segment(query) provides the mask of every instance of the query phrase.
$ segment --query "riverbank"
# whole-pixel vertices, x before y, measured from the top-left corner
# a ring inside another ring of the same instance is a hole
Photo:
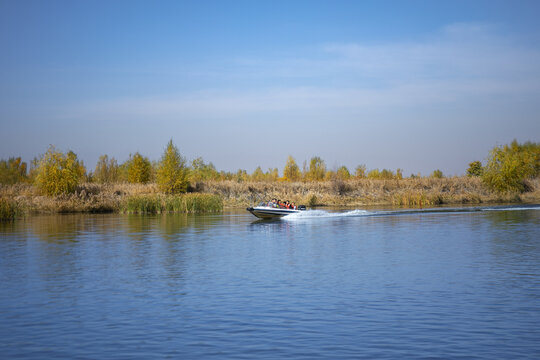
[[[108,185],[86,183],[78,186],[74,193],[55,196],[44,196],[33,186],[29,184],[19,184],[0,187],[0,197],[7,210],[0,214],[0,218],[9,219],[21,214],[46,213],[148,213],[152,214],[170,212],[195,213],[220,212],[223,208],[223,199],[217,195],[197,193],[191,193],[179,195],[167,195],[160,192],[155,184],[112,184]]]
[[[449,204],[513,203],[540,203],[540,179],[529,181],[527,185],[529,191],[521,194],[515,193],[500,194],[489,191],[482,183],[481,179],[474,177],[454,177],[450,178],[422,178],[391,180],[358,179],[346,181],[305,182],[250,182],[240,183],[233,181],[226,181],[206,182],[197,184],[198,191],[220,195],[223,199],[226,207],[242,207],[254,204],[266,199],[276,198],[310,206],[368,206],[372,205],[416,207]]]
[[[242,208],[272,198],[276,198],[310,206],[368,206],[372,205],[418,207],[448,204],[517,203],[540,203],[540,178],[527,182],[528,192],[503,194],[493,193],[486,189],[479,178],[469,177],[431,178],[388,180],[359,179],[346,181],[307,182],[258,182],[212,181],[200,182],[192,185],[191,193],[173,196],[160,193],[156,184],[98,184],[88,183],[80,185],[74,193],[52,197],[44,196],[31,184],[19,184],[0,187],[0,196],[3,200],[2,207],[6,212],[5,218],[17,216],[23,213],[87,213],[113,212],[135,213],[190,212],[217,212],[225,208]]]

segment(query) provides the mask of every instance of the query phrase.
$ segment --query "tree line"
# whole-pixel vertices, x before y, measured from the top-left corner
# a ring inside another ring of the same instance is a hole
[[[104,155],[100,157],[93,171],[88,171],[82,162],[72,150],[64,153],[52,146],[39,158],[32,160],[30,167],[18,157],[0,161],[0,184],[10,184],[29,182],[36,184],[45,194],[54,195],[73,192],[80,182],[93,182],[102,184],[121,183],[156,183],[163,193],[182,193],[188,191],[191,184],[209,180],[218,181],[231,180],[239,182],[316,181],[345,181],[353,179],[376,179],[399,180],[404,178],[402,170],[377,169],[367,170],[365,165],[358,165],[352,172],[345,166],[341,166],[335,170],[328,169],[324,160],[317,156],[312,157],[309,162],[305,161],[301,168],[292,156],[288,156],[281,177],[277,168],[271,168],[264,172],[259,165],[251,174],[241,169],[235,172],[218,171],[212,163],[207,163],[200,157],[188,163],[170,139],[160,160],[152,162],[138,152],[129,156],[128,160],[119,165],[115,158]],[[540,174],[540,143],[528,142],[521,144],[514,140],[511,144],[492,148],[485,166],[479,161],[470,162],[467,175],[471,177],[481,177],[485,185],[490,189],[498,192],[527,191],[527,180],[536,177]],[[431,178],[441,178],[445,175],[438,169],[431,173]],[[412,179],[421,175],[411,175]]]

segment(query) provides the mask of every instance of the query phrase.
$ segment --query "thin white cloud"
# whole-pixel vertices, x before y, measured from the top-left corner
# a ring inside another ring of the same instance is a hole
[[[235,79],[230,86],[182,94],[152,95],[144,97],[110,100],[84,107],[78,106],[77,111],[90,111],[93,115],[142,116],[180,116],[202,118],[228,118],[275,111],[333,111],[393,106],[446,104],[477,98],[508,95],[538,96],[540,88],[540,49],[514,45],[511,40],[499,35],[493,27],[483,24],[454,24],[446,27],[434,35],[416,42],[369,45],[354,43],[325,44],[309,54],[281,58],[239,59],[234,65],[213,74],[217,82],[224,78]],[[189,69],[194,73],[198,70]]]
[[[349,161],[349,165],[365,162],[366,152],[376,148],[377,152],[369,155],[370,161],[377,166],[402,167],[414,172],[441,167],[444,172],[459,173],[468,161],[481,158],[493,144],[528,136],[537,136],[529,140],[537,141],[540,100],[540,50],[536,47],[520,45],[499,33],[491,26],[479,24],[454,24],[415,42],[378,44],[346,43],[326,44],[300,51],[296,54],[232,60],[211,68],[187,68],[186,73],[214,79],[216,85],[203,90],[110,99],[71,106],[63,110],[64,119],[98,122],[105,127],[128,121],[130,126],[117,125],[129,137],[138,138],[143,128],[145,137],[168,138],[174,134],[189,134],[182,138],[186,148],[196,154],[201,152],[196,147],[204,141],[209,159],[228,168],[255,165],[264,157],[268,164],[278,164],[290,150],[283,149],[284,154],[245,154],[244,147],[233,142],[224,149],[223,138],[253,139],[262,136],[279,137],[286,133],[292,140],[305,136],[316,140],[304,143],[298,155],[301,159],[313,154],[328,156],[327,161]],[[227,163],[227,151],[247,157],[241,162]],[[401,144],[400,153],[379,144]],[[465,138],[469,139],[467,144],[456,145]],[[446,166],[438,163],[439,159],[446,161]]]
[[[369,74],[373,78],[399,80],[414,78],[418,80],[466,78],[492,78],[499,79],[512,78],[519,76],[539,75],[540,53],[539,49],[526,48],[513,44],[511,40],[496,34],[491,26],[481,25],[455,24],[445,28],[436,35],[422,41],[411,43],[384,44],[379,45],[345,44],[329,44],[323,47],[325,51],[335,56],[338,63],[352,72]]]

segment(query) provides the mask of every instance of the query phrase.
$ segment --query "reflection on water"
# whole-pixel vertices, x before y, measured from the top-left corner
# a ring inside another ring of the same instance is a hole
[[[201,233],[216,227],[233,226],[245,223],[255,231],[287,231],[294,228],[298,228],[299,224],[305,221],[306,229],[325,227],[339,233],[341,225],[350,223],[349,217],[324,217],[301,219],[295,222],[279,220],[263,220],[247,217],[242,213],[235,212],[227,216],[217,215],[208,215],[200,216],[184,214],[169,214],[153,216],[97,214],[95,215],[77,214],[46,215],[30,217],[14,222],[0,222],[0,233],[6,237],[26,238],[30,232],[41,240],[60,243],[65,241],[76,242],[80,238],[90,234],[94,237],[96,234],[111,238],[120,234],[126,234],[134,239],[139,240],[149,236],[158,236],[164,239],[176,239],[185,232],[194,233]],[[538,211],[491,211],[483,212],[481,217],[476,217],[472,219],[474,223],[483,225],[485,230],[494,227],[501,230],[522,231],[522,223],[531,223],[538,224]],[[365,215],[366,218],[376,217],[373,219],[366,219],[362,221],[377,222],[384,221],[386,225],[402,224],[405,216],[409,225],[416,226],[426,222],[440,221],[439,215],[450,222],[457,211],[453,208],[447,212],[442,209],[437,209],[433,217],[422,216],[430,213],[425,210],[407,211],[385,211],[371,212]],[[488,227],[485,222],[486,218],[490,223]]]
[[[355,212],[354,216],[318,213],[317,218],[260,222],[243,211],[208,216],[176,214],[156,216],[120,215],[58,215],[29,217],[20,221],[0,224],[0,352],[4,358],[144,358],[163,357],[186,358],[486,358],[536,358],[540,352],[538,323],[540,319],[540,210],[503,210],[491,211],[449,211]]]
[[[219,215],[198,216],[183,214],[168,214],[156,216],[100,214],[93,215],[81,214],[61,214],[59,215],[43,215],[24,218],[15,222],[0,222],[0,233],[4,236],[15,236],[19,238],[29,231],[42,240],[54,242],[73,241],[88,234],[96,235],[115,236],[121,232],[137,238],[137,236],[146,236],[152,234],[158,234],[165,239],[174,238],[187,229],[198,232],[211,228],[214,224],[223,224],[223,220]],[[234,223],[234,218],[229,220]]]

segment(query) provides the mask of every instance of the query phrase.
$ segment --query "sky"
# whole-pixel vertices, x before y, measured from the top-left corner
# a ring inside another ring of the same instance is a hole
[[[222,170],[283,168],[289,154],[300,164],[314,156],[322,157],[330,170],[345,164],[351,170],[362,163],[369,169],[403,169],[404,174],[429,174],[437,168],[447,175],[463,175],[471,161],[487,159],[490,149],[514,140],[540,142],[540,1],[532,1],[222,1],[112,1],[0,0],[0,159],[20,155],[26,162],[45,152],[50,144],[63,151],[73,150],[91,170],[103,153],[123,162],[135,151],[157,161],[170,138],[188,160],[200,157]]]

